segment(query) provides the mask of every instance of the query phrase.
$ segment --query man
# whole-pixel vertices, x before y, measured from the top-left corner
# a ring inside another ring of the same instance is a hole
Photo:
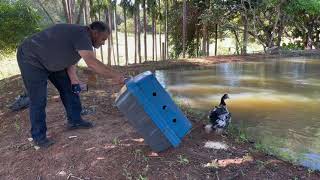
[[[97,21],[88,26],[84,26],[68,24],[58,24],[33,35],[25,40],[19,47],[17,53],[17,57],[18,63],[21,73],[30,101],[29,111],[31,124],[31,134],[35,144],[41,147],[47,147],[55,143],[46,137],[46,133],[47,129],[46,124],[46,114],[45,110],[47,101],[47,80],[49,79],[58,90],[67,114],[68,121],[67,125],[68,129],[89,128],[94,127],[91,122],[83,120],[80,115],[81,109],[81,104],[79,94],[81,90],[80,83],[76,73],[76,64],[82,57],[90,69],[103,76],[113,79],[115,83],[123,83],[123,76],[109,67],[100,62],[95,56],[92,47],[97,48],[104,44],[110,34],[110,29],[105,23]]]

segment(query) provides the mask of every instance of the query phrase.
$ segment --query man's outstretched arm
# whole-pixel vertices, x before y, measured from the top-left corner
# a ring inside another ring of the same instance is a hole
[[[121,84],[124,82],[124,78],[122,74],[116,71],[112,68],[107,66],[97,59],[94,54],[93,51],[85,50],[80,50],[78,52],[82,58],[83,58],[89,68],[90,69],[99,74],[106,77],[111,78],[117,83]]]

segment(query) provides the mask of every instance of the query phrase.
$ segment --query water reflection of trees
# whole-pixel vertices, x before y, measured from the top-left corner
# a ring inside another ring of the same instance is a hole
[[[314,96],[320,93],[320,88],[312,83],[305,82],[307,78],[317,78],[320,74],[318,70],[320,68],[320,64],[312,63],[308,63],[308,59],[301,58],[293,59],[286,58],[288,59],[268,59],[264,61],[252,62],[224,63],[215,65],[212,69],[206,70],[193,70],[195,69],[181,70],[159,71],[158,76],[161,77],[162,84],[166,87],[168,85],[182,85],[195,83],[205,85],[220,85],[232,87],[249,87],[253,89],[261,89],[261,91],[268,89],[277,91],[281,93],[291,93],[300,94],[302,93],[308,96]]]

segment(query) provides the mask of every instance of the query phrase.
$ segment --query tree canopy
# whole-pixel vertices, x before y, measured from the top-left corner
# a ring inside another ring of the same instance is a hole
[[[40,30],[39,21],[41,17],[39,15],[35,9],[28,4],[21,0],[15,1],[4,0],[0,0],[0,53],[3,54],[9,53],[15,51],[15,50],[19,43],[23,40],[28,36]]]

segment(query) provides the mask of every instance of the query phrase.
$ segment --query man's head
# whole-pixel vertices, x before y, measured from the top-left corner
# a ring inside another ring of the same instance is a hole
[[[105,44],[105,39],[106,41],[110,34],[110,30],[109,26],[104,23],[100,21],[94,21],[96,22],[92,22],[89,26],[91,39],[92,39],[92,43],[95,48],[99,48],[100,46]]]

